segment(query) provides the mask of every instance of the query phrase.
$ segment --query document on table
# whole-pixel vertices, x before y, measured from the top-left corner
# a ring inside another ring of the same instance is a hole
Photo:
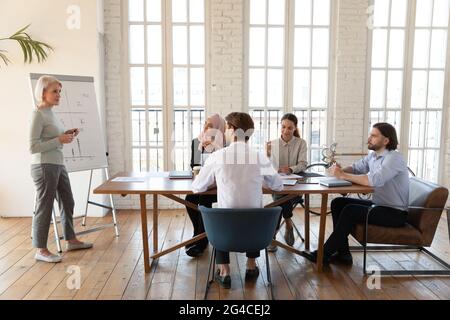
[[[112,178],[112,182],[144,182],[146,181],[145,177],[117,177],[113,179]]]
[[[279,174],[281,179],[293,180],[294,179],[303,179],[304,177],[299,175],[293,174],[285,174],[281,173]]]

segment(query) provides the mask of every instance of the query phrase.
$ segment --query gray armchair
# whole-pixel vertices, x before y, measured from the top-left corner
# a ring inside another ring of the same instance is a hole
[[[364,224],[360,224],[355,227],[352,233],[353,237],[363,246],[354,247],[349,248],[353,251],[364,250],[364,257],[363,264],[364,274],[368,274],[366,267],[366,261],[367,251],[419,250],[419,251],[427,254],[442,265],[444,269],[438,270],[382,270],[380,275],[450,275],[450,265],[446,262],[425,248],[430,247],[436,232],[438,224],[445,207],[448,196],[448,189],[416,177],[410,177],[410,195],[408,211],[408,220],[405,226],[400,228],[392,228],[373,225],[368,224],[369,211]],[[448,225],[450,238],[450,210],[447,209]],[[367,246],[368,243],[379,244],[383,244],[383,246]]]

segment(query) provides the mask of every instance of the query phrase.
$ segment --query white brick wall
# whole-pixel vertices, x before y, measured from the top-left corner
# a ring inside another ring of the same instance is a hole
[[[335,53],[335,94],[330,101],[331,121],[331,139],[339,143],[339,152],[359,152],[365,150],[364,140],[367,134],[364,130],[364,118],[367,36],[367,16],[366,11],[369,5],[369,0],[341,0],[335,2],[339,5],[336,30],[337,34]],[[243,110],[244,52],[243,34],[244,28],[244,0],[209,0],[209,29],[211,34],[209,47],[210,69],[209,113],[217,112],[222,114]],[[110,155],[110,171],[114,173],[125,169],[125,133],[123,104],[125,100],[122,95],[123,89],[126,85],[121,75],[121,58],[126,45],[122,40],[121,11],[121,0],[105,0],[106,96],[107,135]],[[450,127],[446,130],[445,185],[450,186]],[[116,204],[121,208],[139,208],[139,199],[116,197]],[[174,207],[173,203],[161,199],[161,207]],[[149,207],[152,199],[149,197]]]
[[[243,29],[244,15],[243,0],[210,0],[211,24],[210,28],[211,32],[210,54],[211,70],[210,68],[211,81],[211,88],[209,113],[217,112],[223,114],[235,111],[242,111],[243,105],[242,89],[243,81]]]
[[[125,162],[125,131],[124,120],[126,117],[123,110],[124,99],[122,95],[124,83],[121,73],[122,67],[121,68],[124,44],[122,40],[122,28],[121,24],[122,18],[122,9],[121,0],[105,0],[104,4],[105,56],[105,85],[106,105],[105,107],[107,140],[109,156],[109,166],[110,174],[113,175],[126,169]],[[137,199],[133,199],[129,197],[114,196],[115,204],[117,208],[138,208],[135,204]]]
[[[335,98],[332,121],[333,129],[332,136],[334,141],[338,142],[338,148],[339,152],[359,152],[363,151],[362,141],[366,134],[363,129],[364,117],[366,66],[367,38],[367,29],[366,24],[367,18],[366,11],[369,5],[368,0],[344,0],[339,2],[337,25],[337,32],[336,55]]]

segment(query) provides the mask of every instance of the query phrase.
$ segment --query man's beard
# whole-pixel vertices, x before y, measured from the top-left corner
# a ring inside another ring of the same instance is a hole
[[[377,151],[377,150],[381,149],[381,146],[377,145],[374,145],[368,144],[368,149],[373,151]]]

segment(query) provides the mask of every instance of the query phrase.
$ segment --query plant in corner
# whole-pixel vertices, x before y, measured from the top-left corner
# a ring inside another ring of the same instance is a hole
[[[24,63],[31,63],[36,56],[39,64],[47,59],[49,51],[53,51],[53,48],[49,45],[43,42],[32,39],[30,35],[26,31],[30,25],[28,25],[7,38],[0,38],[0,41],[6,41],[8,40],[13,41],[17,41],[21,48],[23,53],[24,59]],[[7,51],[0,49],[0,63],[2,60],[4,64],[7,65],[11,62],[6,55]]]

